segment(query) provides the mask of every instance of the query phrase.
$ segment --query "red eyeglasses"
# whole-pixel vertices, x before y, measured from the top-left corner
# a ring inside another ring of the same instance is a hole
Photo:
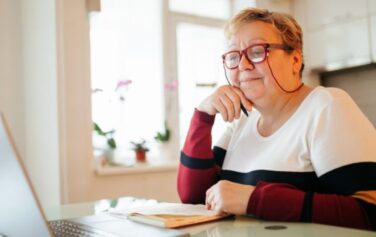
[[[282,44],[273,44],[264,43],[260,44],[256,44],[252,45],[240,51],[236,50],[229,51],[222,55],[223,62],[226,68],[230,69],[234,69],[238,67],[240,63],[242,57],[244,54],[248,61],[254,64],[260,63],[264,61],[268,55],[271,48],[280,49],[287,51],[291,51],[293,49],[292,48],[286,45]]]

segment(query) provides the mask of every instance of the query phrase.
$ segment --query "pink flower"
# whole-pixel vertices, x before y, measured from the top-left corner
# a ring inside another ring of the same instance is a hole
[[[126,79],[122,80],[119,80],[115,89],[115,91],[116,91],[123,87],[126,88],[132,83],[132,80]]]
[[[125,93],[128,88],[128,87],[132,82],[132,80],[126,79],[122,79],[124,80],[119,80],[115,89],[115,92],[117,92],[119,96],[120,97],[118,97],[120,101],[125,101]]]
[[[177,80],[173,80],[169,82],[166,82],[164,85],[165,90],[168,91],[173,91],[177,89],[178,85],[178,81]]]

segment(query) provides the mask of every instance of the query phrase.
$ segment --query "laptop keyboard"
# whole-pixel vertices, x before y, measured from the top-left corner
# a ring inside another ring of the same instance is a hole
[[[57,220],[53,221],[50,221],[49,224],[51,228],[52,231],[56,237],[114,237],[115,235],[110,234],[100,230],[81,224],[65,220]]]

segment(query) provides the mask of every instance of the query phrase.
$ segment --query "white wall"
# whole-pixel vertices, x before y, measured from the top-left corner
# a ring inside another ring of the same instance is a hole
[[[21,13],[23,60],[23,72],[24,90],[25,152],[24,156],[25,162],[42,204],[45,207],[60,203],[59,174],[59,165],[57,97],[57,76],[56,31],[56,13],[54,0],[21,0]]]
[[[375,92],[376,86],[376,68],[371,66],[366,67],[344,71],[345,72],[329,73],[323,74],[322,82],[324,86],[341,88],[342,89],[349,93],[352,98],[371,122],[373,123],[374,127],[376,127],[376,96]]]
[[[56,23],[55,4],[54,0],[0,0],[0,105],[0,109],[7,117],[19,151],[26,165],[29,174],[43,206],[46,207],[60,203],[59,175],[58,164],[59,163],[57,102],[56,49]]]

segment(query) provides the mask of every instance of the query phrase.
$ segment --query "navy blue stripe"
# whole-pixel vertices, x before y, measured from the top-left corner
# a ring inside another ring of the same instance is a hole
[[[215,163],[215,160],[213,159],[205,159],[193,158],[188,156],[183,153],[185,152],[181,152],[180,160],[183,165],[189,168],[194,169],[208,169],[213,167]]]
[[[304,191],[309,191],[332,194],[346,195],[350,195],[358,191],[365,190],[376,190],[376,163],[372,162],[365,162],[361,163],[352,164],[338,168],[327,173],[318,178],[314,172],[296,172],[276,171],[258,170],[246,173],[244,173],[228,170],[221,170],[220,179],[227,180],[244,184],[255,185],[260,181],[263,181],[277,183],[284,183],[292,185]]]
[[[222,170],[220,175],[220,179],[225,180],[236,182],[243,184],[256,185],[259,181],[263,181],[275,183],[283,183],[292,185],[304,191],[314,191],[317,183],[317,177],[315,172],[288,172],[276,171],[258,170],[247,173],[243,173],[234,171],[226,170]]]
[[[222,167],[224,159],[226,154],[226,150],[220,147],[214,146],[213,148],[213,152],[216,163],[219,167]]]
[[[312,220],[312,214],[313,196],[313,192],[307,192],[305,195],[303,205],[301,216],[301,222],[311,222]]]
[[[326,193],[333,193],[345,195],[349,195],[361,190],[376,190],[376,162],[363,162],[361,163],[357,163],[344,166],[331,171],[319,177],[320,191]]]
[[[368,219],[369,220],[373,230],[376,230],[376,205],[374,205],[372,204],[359,199],[356,199],[365,212],[366,212]]]

